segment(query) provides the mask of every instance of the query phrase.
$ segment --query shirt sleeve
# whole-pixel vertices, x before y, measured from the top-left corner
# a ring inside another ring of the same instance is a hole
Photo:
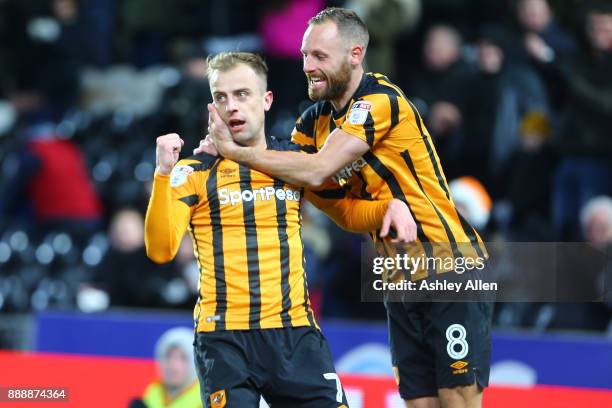
[[[399,121],[400,113],[398,96],[391,94],[372,94],[366,96],[355,102],[351,106],[348,111],[344,122],[338,127],[343,131],[359,138],[367,143],[371,147],[380,141]]]
[[[159,264],[171,261],[175,256],[181,241],[186,231],[193,212],[199,201],[200,192],[194,180],[196,176],[192,167],[180,161],[173,170],[169,177],[155,173],[152,192],[148,206],[145,221],[145,244],[148,257]]]
[[[314,191],[305,190],[305,198],[331,218],[339,227],[350,232],[361,233],[371,232],[380,229],[385,214],[390,200],[365,200],[356,198],[343,189],[332,189],[328,190]]]

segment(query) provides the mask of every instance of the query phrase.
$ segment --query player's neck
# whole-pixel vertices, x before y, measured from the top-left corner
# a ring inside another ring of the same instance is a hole
[[[361,82],[364,72],[363,66],[359,66],[352,74],[348,85],[346,89],[341,98],[330,101],[335,111],[338,112],[342,110],[348,103],[351,99],[354,94],[357,90]]]
[[[267,146],[265,135],[265,132],[262,130],[257,136],[244,143],[240,143],[244,146],[254,148],[261,148],[265,149]]]

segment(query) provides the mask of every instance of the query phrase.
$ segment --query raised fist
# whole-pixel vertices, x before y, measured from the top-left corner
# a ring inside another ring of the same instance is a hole
[[[177,133],[171,133],[158,137],[156,141],[156,170],[158,174],[165,175],[170,175],[171,172],[174,166],[177,162],[179,158],[179,154],[184,143],[184,142]]]

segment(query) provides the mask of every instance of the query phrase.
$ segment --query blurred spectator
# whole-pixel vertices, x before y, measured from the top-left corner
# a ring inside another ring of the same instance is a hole
[[[26,144],[18,154],[18,164],[0,199],[0,213],[9,217],[24,215],[33,219],[34,225],[40,233],[56,230],[66,231],[83,240],[99,230],[103,216],[100,200],[92,185],[82,154],[77,146],[57,132],[55,125],[50,122],[43,122],[29,127],[24,131],[27,139]]]
[[[179,133],[185,142],[186,148],[192,149],[199,145],[200,139],[204,138],[206,132],[208,116],[207,105],[212,99],[207,79],[207,66],[203,51],[200,47],[188,44],[177,50],[180,67],[180,77],[173,86],[169,87],[165,92],[158,111],[155,116],[157,121],[155,134]]]
[[[583,234],[588,242],[596,246],[604,249],[608,246],[612,244],[612,198],[605,196],[599,196],[591,199],[587,203],[581,210],[580,214],[580,218]]]
[[[105,65],[110,62],[111,54],[111,40],[110,36],[112,7],[107,0],[100,0],[90,1],[87,8],[83,10],[83,2],[78,0],[53,0],[51,4],[52,14],[59,24],[61,29],[61,34],[57,40],[58,45],[76,62],[79,68],[86,65]]]
[[[151,307],[172,306],[184,303],[188,295],[188,290],[185,282],[180,279],[180,274],[176,269],[175,264],[158,265],[150,261],[146,256],[144,245],[144,222],[142,214],[132,209],[124,209],[117,212],[111,220],[109,231],[110,247],[96,271],[94,282],[110,294],[111,306]],[[173,283],[176,278],[183,284],[177,289]]]
[[[573,38],[559,25],[547,0],[519,0],[516,7],[516,11],[525,51],[532,61],[546,83],[551,101],[557,109],[562,105],[564,94],[564,89],[555,69],[550,69],[549,64],[559,58],[563,58],[576,52],[577,46]]]
[[[13,128],[17,120],[17,113],[13,104],[9,101],[0,99],[0,138],[4,136],[10,132]]]
[[[462,38],[458,31],[447,25],[434,25],[427,32],[423,49],[423,68],[412,78],[406,83],[401,86],[414,102],[424,118],[428,129],[435,140],[437,151],[441,158],[447,178],[451,179],[460,175],[462,168],[461,147],[464,135],[464,114],[466,107],[470,81],[474,74],[461,57]]]
[[[596,248],[608,255],[611,253],[612,249],[612,199],[608,196],[599,196],[591,199],[581,210],[580,217],[583,234],[588,242]],[[607,256],[608,262],[602,272],[602,279],[598,282],[608,308],[612,318],[612,260]],[[608,328],[612,329],[612,321]]]
[[[130,408],[144,407],[149,408],[202,408],[200,389],[194,365],[193,342],[194,334],[192,329],[178,327],[166,331],[157,342],[155,348],[155,357],[161,379],[155,381],[148,385],[141,400],[132,400]]]
[[[557,22],[554,17],[553,12],[547,0],[519,0],[517,3],[517,15],[520,26],[523,31],[526,50],[530,56],[537,60],[544,61],[550,61],[555,58],[555,54],[567,55],[573,53],[576,49],[576,45],[574,40]]]
[[[559,254],[558,260],[560,268],[564,267],[574,271],[580,270],[580,278],[572,282],[571,287],[565,288],[557,281],[558,289],[565,290],[572,296],[581,296],[584,292],[583,298],[589,295],[593,297],[594,302],[583,302],[559,303],[555,305],[555,313],[550,324],[550,329],[574,329],[603,331],[608,329],[612,316],[612,294],[609,287],[612,282],[612,262],[609,256],[612,245],[612,199],[608,196],[599,196],[590,199],[580,210],[580,218],[582,233],[590,245],[583,245],[569,244],[566,250]],[[600,302],[607,299],[607,303]]]
[[[185,283],[188,290],[188,295],[185,300],[185,308],[192,308],[199,294],[200,273],[199,267],[194,255],[194,247],[193,242],[189,234],[186,233],[179,247],[175,261],[180,272],[181,276]]]
[[[303,206],[303,226],[304,254],[306,262],[306,271],[308,278],[308,288],[311,299],[312,307],[316,314],[325,318],[343,318],[358,316],[362,319],[378,319],[385,314],[383,304],[361,303],[361,280],[359,274],[361,267],[361,258],[354,255],[360,252],[364,243],[364,239],[361,235],[352,234],[342,230],[325,215],[306,201]]]
[[[7,20],[7,37],[2,39],[7,50],[8,78],[3,78],[4,86],[21,113],[36,110],[42,103],[53,114],[52,119],[59,120],[65,110],[75,103],[78,93],[78,75],[83,65],[101,62],[96,54],[100,40],[81,12],[79,3],[75,0],[61,0],[45,1],[36,0],[26,2],[8,1],[6,12],[11,16]]]
[[[514,233],[509,239],[516,241],[524,241],[535,240],[548,241],[554,239],[549,221],[550,217],[550,202],[552,181],[556,158],[551,148],[549,141],[552,131],[552,126],[548,115],[542,112],[532,112],[525,115],[521,121],[520,126],[521,146],[510,159],[512,165],[507,169],[508,173],[503,178],[508,180],[507,187],[503,191],[503,197],[510,206],[506,226]]]
[[[500,22],[504,20],[510,12],[512,1],[502,0],[426,0],[422,2],[423,6],[423,22],[426,27],[437,21],[445,21],[457,27],[471,38],[476,35],[483,21],[496,22]]]
[[[325,292],[330,280],[337,272],[333,265],[330,265],[332,246],[332,240],[330,234],[331,222],[326,216],[307,201],[304,201],[302,205],[302,236],[304,244],[304,258],[307,266],[306,271],[308,278],[309,293],[312,308],[317,318],[333,309],[334,299],[329,299],[329,303],[326,301]]]
[[[121,44],[125,47],[123,51],[128,57],[128,61],[140,68],[162,63],[167,60],[168,44],[168,38],[172,30],[176,15],[177,2],[161,0],[122,0],[118,9],[123,40]]]
[[[87,0],[86,4],[81,3],[79,7],[82,17],[82,22],[89,28],[88,37],[89,41],[87,46],[88,50],[82,50],[89,56],[89,60],[85,61],[86,66],[94,66],[103,67],[107,66],[113,62],[114,52],[114,47],[113,34],[116,27],[116,4],[115,0]]]
[[[612,138],[610,134],[612,127],[612,41],[612,3],[600,2],[593,5],[586,14],[586,23],[585,27],[589,47],[587,51],[576,55],[561,67],[568,92],[568,99],[565,109],[560,134],[555,144],[561,155],[561,160],[555,174],[553,204],[553,219],[555,228],[561,240],[576,240],[580,238],[578,223],[579,211],[589,199],[595,196],[612,194]]]
[[[522,118],[529,112],[548,112],[548,104],[544,86],[534,71],[516,61],[516,51],[509,39],[508,33],[500,28],[492,26],[485,26],[482,31],[478,44],[478,65],[480,72],[471,86],[468,114],[465,121],[467,126],[464,148],[464,172],[479,179],[496,200],[500,194],[500,186],[506,184],[502,177],[510,163],[509,159],[520,145],[519,127]]]
[[[370,40],[365,57],[367,70],[370,71],[383,73],[394,81],[396,80],[396,65],[395,44],[398,37],[401,33],[411,31],[419,22],[421,15],[421,0],[348,0],[344,6],[356,11],[368,28]]]

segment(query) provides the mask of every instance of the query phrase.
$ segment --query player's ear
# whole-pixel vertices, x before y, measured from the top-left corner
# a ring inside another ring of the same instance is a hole
[[[264,109],[266,112],[270,110],[273,100],[273,95],[272,91],[266,91],[264,94]]]
[[[360,45],[355,45],[351,47],[350,54],[350,61],[351,65],[355,66],[357,65],[361,65],[362,62],[364,58],[365,52],[364,47]]]

